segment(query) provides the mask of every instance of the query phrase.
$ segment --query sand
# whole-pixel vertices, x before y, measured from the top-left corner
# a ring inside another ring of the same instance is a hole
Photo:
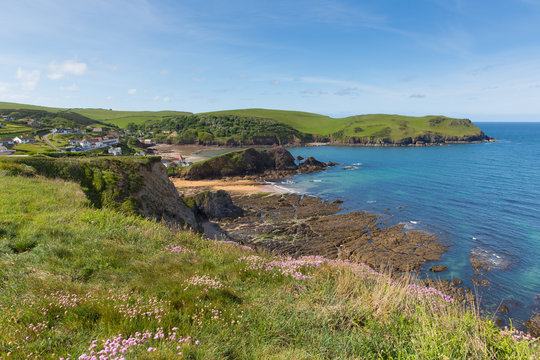
[[[202,191],[208,190],[212,191],[223,190],[227,191],[232,194],[242,194],[246,195],[260,193],[283,193],[283,191],[271,185],[264,184],[254,180],[235,179],[217,180],[202,180],[194,181],[175,178],[170,179],[181,194],[192,195]]]

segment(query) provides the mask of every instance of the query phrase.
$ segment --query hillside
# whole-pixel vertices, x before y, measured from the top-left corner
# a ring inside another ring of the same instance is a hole
[[[189,112],[169,111],[120,111],[107,109],[79,108],[73,108],[67,109],[14,103],[4,102],[0,102],[0,110],[13,109],[39,110],[51,112],[59,112],[79,114],[96,122],[100,122],[123,128],[126,128],[129,123],[136,123],[138,124],[148,120],[158,120],[165,117],[190,114]]]
[[[416,145],[483,141],[490,140],[481,130],[468,119],[458,119],[435,115],[419,117],[385,114],[377,114],[359,115],[342,118],[335,118],[306,112],[262,109],[246,109],[219,111],[196,114],[172,111],[118,111],[102,109],[66,109],[65,113],[79,115],[100,122],[139,131],[152,131],[156,141],[161,142],[169,138],[170,142],[238,145],[243,144],[288,143],[319,141],[339,144],[386,145]],[[18,105],[22,108],[41,108],[36,106],[8,103],[0,103],[0,109]],[[170,132],[177,131],[179,137],[159,136],[164,131]],[[225,124],[230,121],[243,122],[241,127]],[[278,132],[279,136],[272,138]]]
[[[433,116],[415,117],[385,114],[358,115],[344,118],[332,118],[321,115],[303,112],[259,109],[243,109],[205,113],[203,114],[247,116],[254,116],[272,119],[291,126],[296,129],[305,133],[314,135],[321,140],[339,143],[378,144],[413,144],[419,141],[425,143],[472,141],[481,141],[487,139],[481,130],[468,119],[457,119],[440,116]]]
[[[406,278],[393,280],[364,265],[314,258],[295,259],[274,257],[262,251],[234,244],[207,240],[198,235],[105,207],[100,209],[92,207],[78,184],[29,176],[11,176],[9,171],[0,169],[0,326],[0,358],[56,359],[60,358],[89,359],[102,355],[112,359],[376,359],[404,358],[449,359],[537,359],[538,348],[514,331],[500,331],[488,320],[481,319],[433,289],[418,286]]]

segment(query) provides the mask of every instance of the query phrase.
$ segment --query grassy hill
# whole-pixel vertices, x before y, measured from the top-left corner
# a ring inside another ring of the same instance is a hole
[[[191,114],[187,112],[169,111],[121,111],[101,109],[79,109],[75,108],[69,110],[78,113],[92,119],[117,126],[125,129],[129,123],[141,124],[149,120],[159,120],[167,117]]]
[[[258,109],[243,109],[239,110],[232,110],[203,113],[200,115],[234,115],[244,117],[251,117],[273,119],[288,125],[302,132],[310,134],[328,135],[342,129],[348,122],[347,118],[340,119],[336,119],[326,116],[312,113],[293,111],[278,110]]]
[[[405,145],[419,143],[440,143],[456,141],[480,141],[488,139],[483,132],[468,119],[457,119],[436,115],[416,117],[387,114],[379,114],[359,115],[342,118],[332,118],[327,116],[311,113],[294,111],[259,109],[240,109],[194,114],[201,119],[205,119],[211,116],[218,119],[229,119],[233,117],[252,119],[257,119],[254,126],[262,120],[271,120],[285,125],[300,133],[295,135],[296,138],[343,143],[378,144],[392,144]],[[93,120],[125,128],[131,123],[142,126],[148,123],[156,124],[160,122],[192,115],[186,112],[168,111],[118,111],[102,109],[65,109],[69,113],[76,113]],[[43,108],[34,106],[9,103],[0,103],[0,109],[18,105],[24,108]],[[212,134],[214,138],[224,137],[221,134]],[[255,133],[254,130],[247,133]]]
[[[276,258],[264,252],[233,244],[207,240],[198,235],[105,207],[100,209],[93,208],[77,184],[31,176],[28,168],[24,177],[10,175],[13,169],[0,167],[0,347],[0,358],[71,359],[91,359],[92,355],[121,356],[127,359],[346,359],[535,359],[539,347],[523,339],[514,331],[504,332],[432,289],[419,287],[409,278],[392,279],[365,266],[316,258],[290,259]]]
[[[300,131],[310,134],[321,135],[335,141],[354,142],[361,139],[372,138],[376,139],[385,138],[397,141],[402,139],[418,137],[427,134],[440,134],[446,137],[455,137],[474,136],[482,133],[480,129],[466,119],[457,119],[440,116],[433,116],[416,117],[386,114],[379,114],[359,115],[342,118],[333,118],[316,114],[292,111],[257,109],[242,109],[205,113],[203,114],[249,116],[272,119],[291,126]]]
[[[17,109],[38,110],[42,110],[50,112],[61,112],[75,113],[96,121],[117,126],[125,129],[130,122],[139,124],[149,120],[158,120],[165,117],[190,114],[189,112],[169,111],[121,111],[96,108],[73,108],[69,109],[40,106],[5,102],[0,102],[0,110],[5,109]]]

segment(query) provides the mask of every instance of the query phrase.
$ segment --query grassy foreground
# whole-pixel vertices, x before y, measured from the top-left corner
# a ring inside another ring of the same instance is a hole
[[[108,209],[93,209],[77,184],[64,181],[10,176],[4,171],[0,176],[0,358],[71,359],[97,359],[101,355],[111,359],[383,359],[537,359],[538,343],[517,338],[513,332],[503,333],[490,322],[460,308],[437,291],[416,286],[405,281],[395,282],[365,266],[314,258],[297,260],[274,258],[246,247],[206,240],[195,234]]]

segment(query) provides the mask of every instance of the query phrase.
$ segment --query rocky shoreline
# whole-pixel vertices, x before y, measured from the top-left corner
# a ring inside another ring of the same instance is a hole
[[[388,271],[397,276],[404,273],[417,273],[425,263],[438,261],[447,249],[447,245],[431,234],[416,230],[407,230],[402,224],[390,225],[381,217],[361,211],[344,212],[340,199],[330,202],[317,197],[290,193],[278,194],[271,192],[251,193],[250,194],[236,193],[229,195],[220,194],[221,201],[219,205],[198,204],[200,208],[211,208],[220,207],[225,211],[221,213],[202,211],[200,213],[207,221],[204,226],[207,237],[233,241],[247,246],[263,248],[276,254],[295,257],[304,256],[322,256],[329,259],[345,260],[367,264],[373,268]],[[298,173],[323,170],[336,163],[324,164],[310,157],[304,161],[304,167],[300,165],[293,169],[289,158],[280,152],[287,160],[288,170],[272,168],[258,174],[252,173],[243,176],[220,178],[226,183],[233,183],[237,181],[274,179],[292,176]],[[476,305],[476,298],[471,289],[463,287],[461,279],[445,280],[426,279],[421,281],[424,285],[434,287],[452,297],[458,302],[471,307]],[[477,276],[489,265],[480,257],[476,256],[470,259]],[[531,318],[525,325],[538,337],[538,315]],[[434,264],[429,270],[435,273],[449,270],[444,266]],[[498,313],[507,313],[507,308],[503,306],[498,309]],[[484,286],[489,283],[483,278],[478,284]],[[205,195],[201,198],[212,201],[212,196]],[[496,319],[501,325],[503,319]]]

